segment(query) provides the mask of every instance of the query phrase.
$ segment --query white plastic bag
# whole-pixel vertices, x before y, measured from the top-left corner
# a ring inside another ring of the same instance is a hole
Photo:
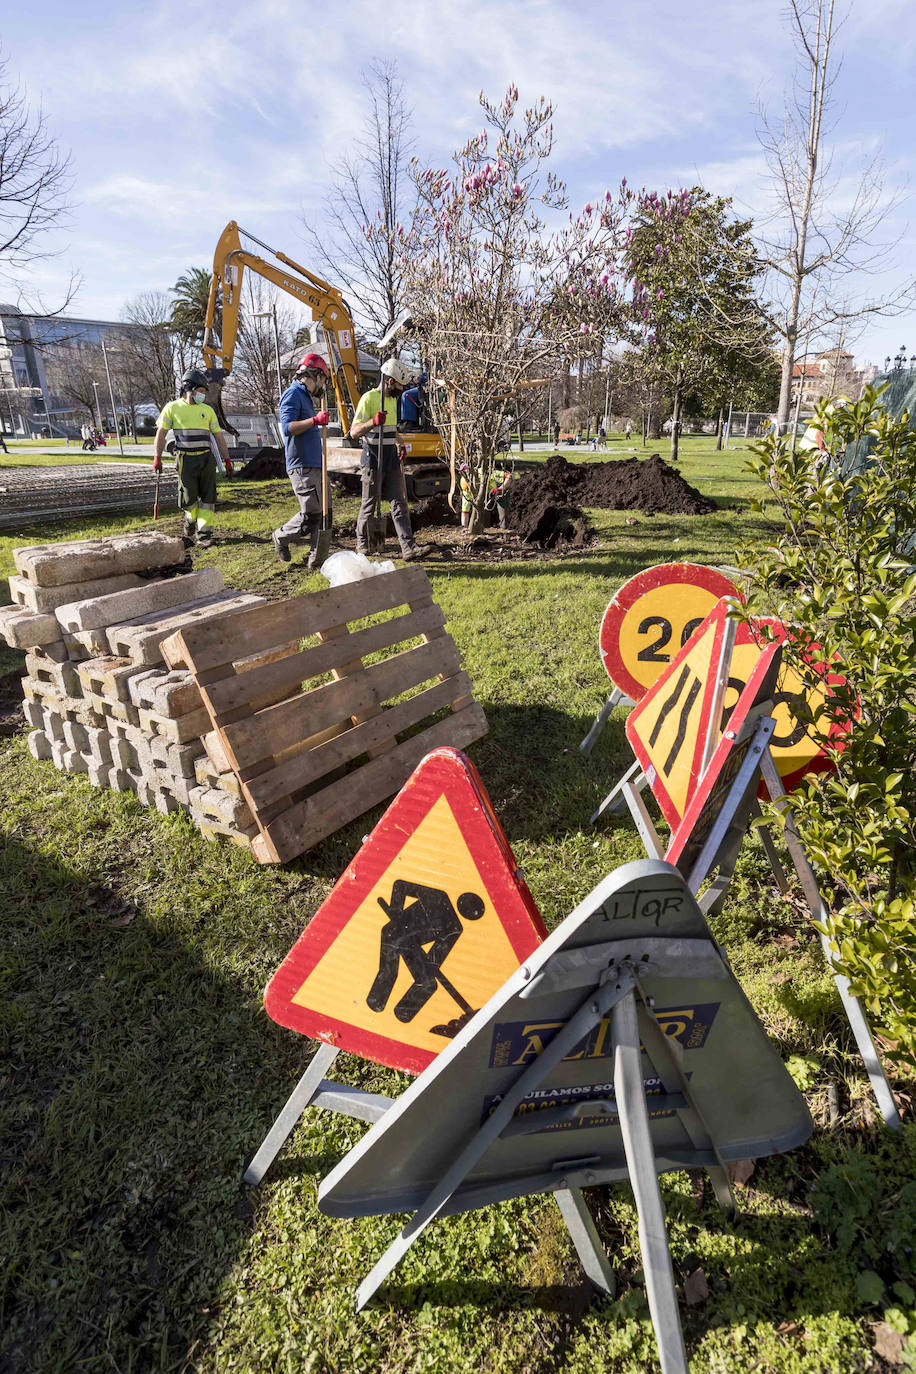
[[[395,571],[395,563],[388,559],[374,564],[365,556],[350,550],[339,550],[326,559],[320,570],[332,588],[383,573]]]

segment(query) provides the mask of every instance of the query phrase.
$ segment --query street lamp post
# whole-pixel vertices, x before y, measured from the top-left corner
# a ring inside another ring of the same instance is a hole
[[[98,428],[101,435],[103,431],[103,426],[98,392],[99,390],[99,383],[93,380],[92,385],[94,390],[96,406]]]
[[[101,339],[101,345],[107,378],[113,417],[118,438],[119,452],[123,458],[124,451],[120,425],[118,421],[118,414],[115,405],[111,376],[104,339]]]

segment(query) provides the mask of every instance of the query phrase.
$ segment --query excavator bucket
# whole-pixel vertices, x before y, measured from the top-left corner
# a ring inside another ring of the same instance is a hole
[[[227,421],[222,402],[222,391],[223,383],[230,374],[227,369],[212,367],[205,370],[208,380],[206,403],[214,409],[221,427],[224,431],[237,438],[238,430]]]

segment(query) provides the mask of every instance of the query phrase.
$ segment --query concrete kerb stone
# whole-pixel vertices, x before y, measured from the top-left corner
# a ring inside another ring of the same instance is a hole
[[[139,711],[139,723],[141,728],[150,735],[158,735],[177,745],[183,744],[201,736],[210,722],[209,714],[202,707],[195,711],[173,718],[165,717],[141,707]]]
[[[197,683],[187,670],[172,670],[158,669],[140,675],[132,681],[131,690],[132,699],[138,707],[154,711],[158,716],[174,719],[203,710],[203,703]],[[209,719],[204,722],[203,729],[208,728]]]
[[[13,602],[34,613],[53,613],[61,606],[111,594],[129,588],[143,585],[143,580],[133,573],[78,583],[70,583],[54,587],[39,587],[20,575],[11,575],[8,579]]]
[[[143,582],[138,586],[93,598],[84,599],[57,607],[55,613],[61,628],[71,633],[102,629],[203,599],[221,592],[224,586],[223,575],[219,569],[208,569],[165,580]]]
[[[0,633],[9,647],[24,650],[54,643],[61,640],[61,631],[54,614],[38,614],[24,610],[19,605],[0,608]]]
[[[68,661],[57,662],[51,658],[30,650],[26,655],[25,663],[27,674],[33,682],[46,682],[55,686],[61,695],[77,699],[83,697],[83,688],[76,666]]]
[[[52,759],[52,742],[41,729],[32,729],[27,736],[27,746],[32,757],[37,761],[46,761]]]
[[[128,702],[124,702],[105,696],[87,693],[85,698],[92,708],[100,717],[120,722],[135,727],[139,726],[139,715],[137,709]]]
[[[130,657],[137,666],[156,666],[164,662],[160,647],[163,640],[186,625],[262,602],[265,598],[252,594],[234,594],[228,588],[226,593],[207,598],[199,603],[189,603],[180,614],[164,617],[159,613],[109,628],[108,643],[110,652]]]
[[[79,583],[181,564],[186,556],[181,537],[155,533],[136,533],[99,539],[67,542],[26,547],[14,550],[14,561],[18,573],[34,585],[48,587]]]
[[[77,671],[84,693],[126,703],[131,703],[130,683],[139,671],[128,657],[104,655],[91,659],[85,660],[77,665]]]
[[[190,802],[192,810],[202,816],[210,823],[215,821],[243,830],[254,825],[254,818],[246,802],[218,789],[197,786],[190,790]]]

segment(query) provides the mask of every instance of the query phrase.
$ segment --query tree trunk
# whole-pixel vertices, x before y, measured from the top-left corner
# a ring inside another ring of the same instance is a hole
[[[469,514],[469,522],[467,528],[467,536],[474,536],[486,528],[485,492],[472,502]]]
[[[677,462],[678,454],[680,425],[681,403],[681,388],[679,384],[675,389],[672,416],[670,452],[670,460],[672,464]]]
[[[722,446],[722,433],[724,414],[724,407],[720,406],[718,412],[716,427],[716,450],[721,452]]]

